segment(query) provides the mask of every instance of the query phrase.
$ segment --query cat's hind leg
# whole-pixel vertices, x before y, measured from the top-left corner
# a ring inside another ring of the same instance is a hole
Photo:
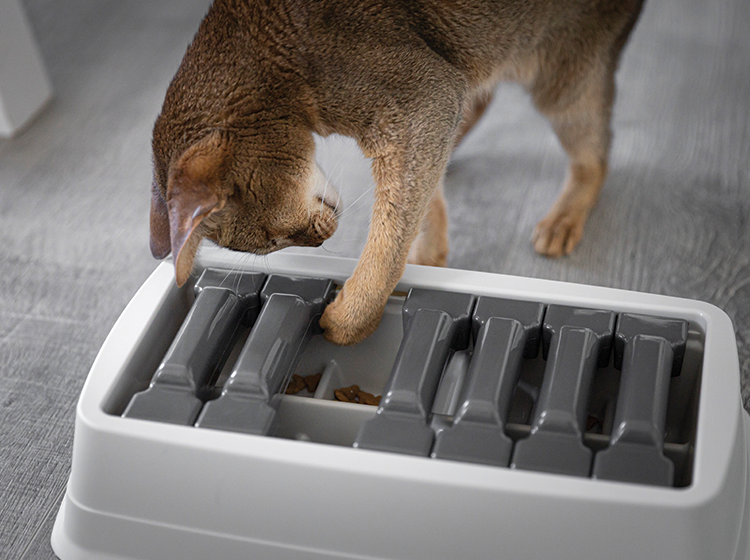
[[[407,262],[411,264],[416,264],[434,266],[445,266],[449,250],[448,229],[448,214],[443,189],[443,179],[442,177],[431,196],[421,221],[420,230],[410,249]]]
[[[482,89],[475,94],[471,102],[466,105],[463,112],[461,124],[459,128],[455,143],[456,148],[462,142],[465,137],[473,128],[481,118],[492,101],[494,94],[494,89]]]
[[[444,179],[442,176],[428,203],[425,212],[421,220],[419,233],[409,250],[408,263],[435,266],[446,266],[449,249],[448,222],[448,212],[443,190]],[[462,121],[457,133],[455,144],[457,146],[481,118],[492,100],[494,91],[488,90],[477,93],[463,111]]]
[[[533,233],[532,242],[536,251],[544,256],[555,257],[569,254],[582,239],[586,221],[597,200],[607,172],[607,162],[611,136],[610,122],[614,92],[614,68],[604,64],[594,64],[580,77],[574,73],[569,79],[540,81],[542,85],[531,91],[536,106],[549,120],[569,158],[567,176],[561,193],[547,214],[538,224]]]

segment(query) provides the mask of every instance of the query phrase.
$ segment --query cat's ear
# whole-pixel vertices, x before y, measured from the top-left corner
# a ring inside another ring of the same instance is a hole
[[[150,247],[153,257],[157,259],[162,259],[168,255],[171,249],[169,217],[167,205],[160,192],[155,180],[152,184],[152,194],[150,216]]]
[[[187,149],[177,161],[170,168],[166,201],[170,231],[171,248],[176,271],[176,279],[178,286],[182,286],[189,276],[198,247],[203,236],[199,228],[202,221],[209,215],[222,209],[226,201],[227,195],[222,188],[222,180],[227,162],[228,148],[225,141],[216,134],[212,134]]]

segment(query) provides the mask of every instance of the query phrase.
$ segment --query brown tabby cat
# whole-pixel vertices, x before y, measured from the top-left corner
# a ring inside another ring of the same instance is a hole
[[[318,246],[336,230],[339,198],[315,163],[313,135],[343,134],[355,138],[364,154],[371,159],[376,188],[369,237],[354,273],[320,319],[327,339],[340,344],[356,344],[376,329],[387,299],[408,262],[444,266],[448,250],[446,209],[441,182],[451,151],[485,111],[498,81],[512,80],[524,85],[539,110],[548,117],[571,161],[561,196],[533,233],[534,248],[543,255],[558,256],[569,253],[582,238],[584,223],[596,201],[606,173],[615,72],[619,56],[640,11],[642,0],[216,0],[202,23],[169,88],[153,132],[154,173],[151,214],[151,250],[158,259],[172,252],[179,286],[187,280],[199,242],[204,236],[232,249],[264,254],[292,245]]]

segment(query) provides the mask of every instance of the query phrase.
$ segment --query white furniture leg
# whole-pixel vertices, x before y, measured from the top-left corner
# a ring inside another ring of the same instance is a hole
[[[32,35],[30,27],[19,0],[0,0],[0,137],[11,137],[18,133],[45,104],[51,96],[51,87],[38,48]]]

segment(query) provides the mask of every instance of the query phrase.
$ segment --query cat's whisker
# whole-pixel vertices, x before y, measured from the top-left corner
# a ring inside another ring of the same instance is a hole
[[[321,204],[324,204],[327,191],[329,185],[335,189],[334,185],[341,185],[341,173],[343,169],[342,163],[344,160],[343,156],[339,156],[329,173],[324,173],[325,183],[323,196],[321,199]],[[342,187],[339,188],[336,203],[333,209],[334,214],[339,218],[338,210],[343,198]],[[334,180],[330,180],[332,176]],[[338,172],[338,177],[335,176]]]
[[[345,200],[343,196],[339,194],[339,197],[333,211],[337,219],[340,219],[346,208]]]
[[[355,200],[340,212],[339,219],[347,215],[355,212],[359,210],[367,204],[367,201],[356,208],[354,208],[357,203],[361,201],[364,197],[374,190],[374,185],[365,191]]]
[[[346,183],[341,181],[343,169],[345,167],[341,164],[344,160],[343,156],[339,158],[335,164],[332,173],[333,175],[338,169],[338,177],[334,178],[337,185],[342,185],[339,190],[339,194],[334,210],[335,214],[340,217],[339,210],[340,205],[343,203],[344,197],[343,190],[345,187]]]
[[[325,252],[332,255],[339,256],[344,252],[341,251],[333,251],[329,249],[324,245],[320,245],[320,249]]]
[[[236,271],[239,273],[241,273],[245,267],[243,262],[247,256],[243,255],[238,259],[237,259],[232,267],[232,271]],[[239,290],[240,280],[239,274],[237,275],[236,282],[236,290]]]
[[[227,272],[224,278],[220,284],[223,287],[225,283],[235,271],[235,266],[233,265]],[[233,288],[233,285],[229,287]]]
[[[248,254],[248,259],[249,261],[251,257],[252,259],[252,266],[253,268],[257,268],[258,266],[258,262],[257,262],[260,256],[261,255],[253,254]]]
[[[262,257],[264,258],[265,266],[268,271],[269,275],[274,273],[272,268],[270,262],[268,254],[266,254]]]
[[[321,211],[323,208],[325,203],[326,197],[327,192],[330,181],[326,178],[326,179],[322,196],[320,199],[320,203]]]
[[[242,268],[242,258],[237,261],[236,267],[238,272],[241,272]],[[239,293],[240,283],[240,277],[241,276],[237,275],[236,282],[236,289]],[[234,266],[233,269],[235,268]]]
[[[225,281],[229,277],[236,272],[241,274],[242,268],[240,261],[234,263],[228,272]],[[235,273],[235,277],[230,287],[237,293],[239,293],[240,285],[240,275]]]

